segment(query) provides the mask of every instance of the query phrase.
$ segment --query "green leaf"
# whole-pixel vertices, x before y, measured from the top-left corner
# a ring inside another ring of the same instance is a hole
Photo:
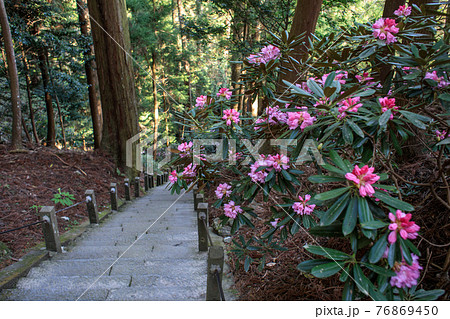
[[[355,264],[353,268],[354,279],[356,284],[356,285],[360,291],[367,295],[368,295],[368,292],[369,280],[364,274],[362,270],[358,264]]]
[[[311,270],[311,274],[318,278],[324,278],[329,277],[335,274],[341,270],[346,265],[342,262],[331,262],[333,263],[329,263],[321,265],[316,266]]]
[[[450,138],[447,138],[443,140],[436,144],[436,146],[445,145],[450,144]]]
[[[346,181],[346,179],[342,177],[331,176],[327,175],[316,175],[308,177],[308,180],[314,183],[326,183],[331,182]]]
[[[353,142],[353,134],[349,126],[345,123],[342,128],[342,134],[345,142],[349,145],[351,145]]]
[[[380,127],[384,127],[390,119],[390,117],[392,113],[390,109],[389,109],[381,115],[378,122],[379,122]]]
[[[345,236],[353,232],[354,229],[356,225],[357,219],[358,206],[357,205],[357,198],[352,198],[347,208],[343,223],[342,231]]]
[[[414,207],[411,205],[398,199],[392,197],[381,191],[375,190],[375,192],[374,196],[382,201],[386,204],[394,208],[404,211],[413,211]]]
[[[347,172],[349,171],[349,167],[345,164],[343,160],[334,149],[329,151],[329,156],[332,162],[342,170],[345,172]],[[351,169],[350,170],[351,172]]]
[[[426,130],[427,126],[423,123],[423,121],[427,121],[428,123],[431,119],[430,118],[407,111],[400,111],[400,113],[404,115],[412,124],[421,129],[422,129]]]
[[[448,93],[442,93],[444,94],[440,94],[438,98],[442,100],[444,100],[450,102],[450,94]]]
[[[331,224],[332,223],[340,216],[342,212],[347,206],[349,202],[349,198],[350,192],[348,192],[343,195],[325,212],[320,221],[321,226],[326,226]]]
[[[350,259],[350,255],[349,255],[345,253],[334,249],[318,246],[312,245],[308,245],[308,244],[303,247],[309,252],[318,255],[323,256],[330,259],[337,260],[346,260]]]
[[[342,223],[337,222],[330,225],[324,226],[318,226],[312,227],[308,232],[312,235],[323,237],[342,237],[344,236],[342,232]]]
[[[438,289],[427,291],[421,289],[417,291],[416,292],[413,296],[414,300],[419,301],[431,301],[436,300],[442,295],[446,292],[444,291],[446,290]]]
[[[310,79],[307,81],[307,85],[310,90],[315,94],[320,97],[325,97],[324,93],[322,89],[314,80]]]
[[[253,260],[252,259],[250,256],[246,256],[244,264],[244,268],[245,272],[249,272],[248,271]]]
[[[395,271],[378,266],[368,263],[364,263],[365,262],[361,263],[363,265],[367,268],[378,274],[388,277],[396,276],[396,275]]]
[[[284,177],[287,181],[292,181],[292,178],[288,172],[284,170],[281,170],[281,172]]]
[[[365,137],[364,133],[359,126],[352,121],[353,120],[348,119],[347,122],[348,124],[356,134],[363,138]]]
[[[296,268],[301,271],[309,273],[312,269],[313,268],[316,266],[324,264],[329,263],[329,259],[312,259],[314,260],[309,260],[302,262],[299,264],[298,264]]]
[[[350,191],[350,187],[345,187],[341,188],[333,189],[333,190],[318,194],[316,194],[314,198],[317,200],[327,200],[335,198],[346,192]]]
[[[344,286],[343,292],[342,295],[342,300],[345,301],[350,301],[354,300],[355,285],[354,282],[352,278],[348,278]]]
[[[269,181],[274,177],[275,171],[273,168],[266,177],[265,180],[265,182],[268,182]]]
[[[371,221],[368,221],[360,224],[362,228],[372,230],[381,228],[386,226],[389,225],[379,220],[375,220]]]

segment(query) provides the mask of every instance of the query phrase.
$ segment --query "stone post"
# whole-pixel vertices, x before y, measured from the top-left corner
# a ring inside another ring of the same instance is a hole
[[[39,213],[41,221],[45,221],[42,223],[43,227],[43,231],[46,247],[47,250],[56,252],[61,253],[62,251],[58,227],[55,210],[55,206],[45,206],[41,208]]]
[[[154,182],[154,176],[153,174],[149,174],[148,176],[149,180],[149,187],[151,188],[155,187]]]
[[[199,203],[197,209],[197,219],[198,229],[199,247],[199,251],[207,251],[208,249],[208,233],[207,235],[208,230],[206,226],[208,225],[208,203]]]
[[[148,176],[145,172],[144,175],[144,186],[145,192],[148,192],[149,189]]]
[[[207,284],[206,301],[221,301],[220,291],[216,276],[216,272],[218,272],[221,284],[222,280],[224,260],[224,251],[222,246],[213,246],[209,248],[208,257],[208,267]]]
[[[125,200],[128,201],[132,200],[131,199],[130,190],[130,186],[129,179],[127,178],[125,178],[124,181],[125,196]]]
[[[117,211],[118,209],[118,201],[117,188],[117,184],[115,183],[111,183],[110,186],[110,192],[111,206],[111,210],[113,211]]]
[[[135,180],[135,196],[137,199],[140,195],[140,177],[136,177]]]
[[[94,190],[86,190],[85,194],[86,198],[87,207],[90,224],[99,224],[100,220],[99,220],[97,203],[96,202],[95,194]]]
[[[197,210],[198,206],[199,203],[203,203],[204,201],[204,194],[200,193],[197,193],[194,199],[194,210]]]
[[[199,185],[195,184],[192,189],[193,193],[194,201],[194,204],[196,199],[196,195],[198,192],[198,186]]]

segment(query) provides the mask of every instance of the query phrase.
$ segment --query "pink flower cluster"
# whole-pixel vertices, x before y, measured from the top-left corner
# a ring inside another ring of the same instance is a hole
[[[281,53],[279,48],[275,46],[271,45],[270,45],[263,47],[259,53],[250,55],[247,59],[249,63],[258,65],[262,63],[265,64],[272,60],[278,59],[280,57]]]
[[[281,111],[279,106],[275,105],[274,107],[270,106],[265,109],[265,114],[263,118],[258,118],[255,122],[255,124],[268,123],[271,125],[281,124],[285,124],[287,120],[287,113]],[[254,129],[257,130],[261,127],[255,126]]]
[[[404,288],[406,287],[410,288],[416,285],[420,276],[420,270],[423,269],[419,264],[418,260],[418,256],[411,254],[412,259],[413,261],[411,265],[408,265],[403,259],[402,263],[396,263],[393,270],[396,272],[396,276],[390,278],[390,282],[391,286],[400,288]]]
[[[346,99],[339,103],[340,107],[338,109],[339,113],[338,118],[342,119],[343,118],[347,116],[347,112],[357,112],[358,110],[362,105],[363,104],[358,102],[360,102],[360,97],[356,97],[352,98],[350,97]]]
[[[435,131],[436,137],[438,142],[447,138],[448,137],[450,137],[450,133],[448,133],[444,130],[441,132],[438,130]]]
[[[295,202],[292,207],[295,212],[300,215],[309,215],[315,210],[313,209],[317,206],[315,204],[309,205],[306,203],[310,200],[311,196],[308,194],[306,194],[304,199],[300,196],[299,195],[300,202]]]
[[[397,112],[395,111],[398,111],[399,107],[395,105],[396,101],[395,102],[395,98],[391,98],[386,97],[382,98],[379,98],[379,102],[382,107],[382,111],[383,113],[390,109],[391,109],[392,112],[390,116],[390,120],[392,120],[394,116]]]
[[[307,126],[311,126],[316,119],[316,117],[312,117],[309,113],[305,111],[300,111],[302,112],[288,112],[288,117],[287,122],[286,122],[290,129],[293,130],[300,126],[301,130],[303,131]]]
[[[227,126],[231,126],[232,125],[232,121],[237,124],[240,120],[239,118],[240,114],[239,112],[233,109],[225,109],[227,110],[223,110],[223,114],[224,114],[222,118],[224,120],[226,120],[226,124]]]
[[[274,221],[270,222],[271,225],[275,228],[276,228],[279,222],[282,221],[280,218],[275,218]],[[281,229],[284,228],[285,225],[283,225],[279,228]]]
[[[375,22],[372,26],[373,30],[373,35],[375,38],[379,38],[381,40],[385,40],[386,44],[388,44],[393,43],[397,41],[396,37],[392,34],[395,34],[399,32],[399,28],[396,27],[396,23],[394,19],[386,18],[381,18]]]
[[[234,201],[230,201],[230,202],[224,205],[224,214],[228,217],[233,219],[236,218],[236,217],[238,213],[242,213],[243,211],[239,205],[235,205],[235,203]]]
[[[363,197],[368,196],[372,196],[375,192],[374,188],[371,186],[381,177],[373,173],[375,168],[371,167],[370,168],[366,165],[360,168],[356,164],[352,172],[345,175],[346,179],[354,182],[359,190],[360,195]]]
[[[206,103],[207,105],[207,96],[202,95],[196,98],[196,102],[195,106],[200,108],[201,110],[205,105]]]
[[[406,17],[410,15],[411,13],[412,8],[407,6],[408,5],[400,5],[398,9],[394,11],[394,14],[400,17]]]
[[[190,155],[192,147],[193,147],[193,143],[191,142],[187,143],[186,141],[185,143],[183,143],[178,146],[178,150],[180,151],[180,157],[182,157],[182,158]]]
[[[265,179],[269,172],[273,169],[278,172],[283,169],[285,170],[289,168],[289,158],[286,156],[281,154],[271,155],[266,156],[262,154],[258,160],[250,166],[251,172],[247,175],[250,176],[253,182],[258,183],[264,183]],[[268,167],[267,168],[257,171],[260,166]]]
[[[450,82],[445,81],[443,76],[439,77],[438,76],[436,71],[432,71],[434,72],[427,72],[424,78],[425,79],[430,79],[438,83],[438,88],[442,88],[447,87],[450,83]]]
[[[177,173],[175,169],[174,171],[172,171],[168,178],[169,178],[169,182],[172,183],[176,183],[178,179]]]
[[[229,197],[231,194],[231,185],[227,184],[228,183],[224,183],[222,184],[218,184],[220,185],[216,188],[215,193],[218,199],[222,199],[225,195],[225,197]]]
[[[388,242],[392,244],[397,241],[397,233],[404,239],[414,239],[417,237],[418,233],[417,233],[421,228],[414,222],[410,220],[412,216],[411,214],[406,214],[399,210],[397,210],[395,215],[389,212],[389,218],[392,222],[389,226],[389,230],[393,231],[388,235]]]
[[[232,91],[230,89],[226,88],[221,88],[217,94],[216,93],[217,97],[223,97],[227,99],[227,100],[231,100],[230,99],[232,95]]]

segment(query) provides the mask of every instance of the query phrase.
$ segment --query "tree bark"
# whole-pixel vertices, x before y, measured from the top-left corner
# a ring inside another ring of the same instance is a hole
[[[30,119],[32,127],[33,135],[36,142],[37,144],[41,143],[37,133],[35,122],[33,105],[32,104],[31,83],[29,75],[29,68],[25,50],[22,50],[23,57],[23,61],[25,73],[25,77],[27,92],[28,102],[30,115]]]
[[[158,132],[159,126],[159,104],[157,94],[156,73],[156,55],[155,51],[152,51],[152,64],[151,62],[152,78],[153,78],[152,85],[154,104],[154,130],[153,151],[153,158],[156,159],[157,153]]]
[[[96,89],[98,80],[95,63],[93,55],[94,49],[93,45],[89,45],[84,52],[86,78],[88,86],[88,90],[89,102],[93,127],[94,143],[94,149],[99,149],[101,145],[102,133],[102,114],[101,103]],[[89,15],[86,0],[76,0],[79,17],[79,21],[81,33],[84,37],[89,37],[90,29]]]
[[[306,50],[308,46],[308,39],[315,30],[316,26],[323,0],[297,0],[297,4],[292,24],[289,35],[290,38],[293,38],[305,32],[305,39],[304,37],[305,44],[299,46],[295,48],[295,53],[293,56],[298,60],[305,56]],[[279,78],[293,83],[298,80],[298,73],[294,70],[289,70]],[[289,68],[289,65],[283,66]]]
[[[12,112],[12,132],[11,145],[13,150],[21,149],[22,147],[21,127],[22,121],[20,101],[20,92],[18,76],[16,63],[13,43],[7,14],[4,2],[4,0],[0,0],[0,22],[2,30],[2,34],[4,41],[8,65],[8,72],[10,81]]]
[[[384,5],[383,16],[384,18],[388,18],[397,17],[394,15],[394,11],[398,9],[399,6],[405,5],[406,0],[386,0]]]
[[[88,0],[88,6],[91,17],[94,48],[97,64],[103,116],[103,127],[101,147],[112,155],[119,167],[126,168],[126,141],[139,133],[137,107],[133,66],[133,61],[130,54],[131,48],[126,6],[125,0]]]
[[[48,55],[47,58],[47,67],[49,71],[49,75],[53,93],[54,93],[56,103],[58,111],[58,115],[60,124],[63,141],[63,148],[66,148],[66,140],[64,123],[62,115],[62,112],[59,99],[57,94],[56,93],[56,89],[54,83],[53,78],[51,74],[51,68],[48,59]]]
[[[54,112],[52,101],[52,98],[49,91],[49,82],[50,80],[46,62],[47,54],[46,49],[41,49],[38,55],[39,61],[39,66],[41,71],[44,91],[45,93],[44,100],[45,100],[47,115],[47,132],[46,147],[55,147],[56,135]]]

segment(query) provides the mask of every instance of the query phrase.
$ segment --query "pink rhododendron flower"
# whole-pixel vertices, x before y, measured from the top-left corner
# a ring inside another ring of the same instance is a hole
[[[396,26],[396,24],[395,20],[388,18],[381,18],[375,22],[372,26],[373,30],[373,35],[375,38],[379,38],[381,40],[385,40],[386,44],[388,44],[396,42],[397,40],[393,34],[395,34],[399,32],[399,30]]]
[[[182,174],[182,176],[188,180],[189,180],[193,179],[196,175],[196,170],[195,172],[197,165],[192,163],[190,164],[184,168],[184,170]]]
[[[450,133],[448,133],[444,130],[441,132],[438,130],[435,131],[436,137],[438,142],[447,138],[448,137],[450,137]]]
[[[230,201],[230,202],[224,205],[224,212],[226,216],[233,219],[236,218],[236,217],[238,213],[242,213],[243,211],[239,205],[235,205],[235,203],[234,201]]]
[[[287,124],[291,130],[295,130],[299,125],[302,131],[308,126],[313,125],[313,123],[316,119],[316,117],[311,117],[311,116],[308,112],[304,111],[300,112],[287,112],[288,116]]]
[[[359,190],[359,192],[362,197],[369,196],[369,197],[373,195],[375,191],[372,186],[380,177],[379,175],[373,174],[374,168],[372,167],[369,168],[367,164],[364,167],[360,168],[356,164],[352,172],[345,175],[346,179],[354,182]]]
[[[408,5],[400,5],[398,9],[394,11],[394,14],[400,17],[406,17],[410,15],[411,13],[412,8],[407,6]]]
[[[280,154],[276,154],[278,155],[268,155],[266,162],[268,166],[272,166],[277,172],[281,171],[283,169],[285,170],[289,168],[289,159],[287,156]]]
[[[265,169],[261,170],[257,172],[257,169],[261,166],[270,166],[267,162],[264,155],[261,154],[259,159],[253,164],[250,166],[251,172],[247,175],[250,176],[253,182],[258,183],[264,183],[265,179],[268,174],[267,170]]]
[[[375,79],[371,77],[370,77],[368,72],[363,72],[363,73],[362,77],[361,75],[356,75],[355,77],[358,81],[359,82],[361,83],[367,81]]]
[[[269,46],[266,46],[261,49],[261,53],[262,57],[265,62],[266,63],[272,60],[279,58],[281,54],[280,50],[278,47],[271,45],[267,45]]]
[[[172,171],[168,178],[169,178],[169,182],[172,183],[176,183],[178,179],[177,177],[177,173],[175,169],[174,171]]]
[[[193,146],[193,143],[191,142],[187,143],[186,141],[185,143],[183,143],[178,146],[178,150],[180,151],[180,157],[185,157],[190,155],[191,150]]]
[[[313,209],[317,206],[315,204],[309,205],[306,203],[310,200],[311,196],[308,194],[306,194],[304,199],[300,196],[299,195],[300,202],[295,202],[292,207],[295,212],[300,215],[309,215],[315,210]]]
[[[240,120],[239,117],[240,113],[237,111],[233,109],[227,109],[222,111],[224,115],[223,115],[222,119],[227,121],[226,122],[227,126],[231,126],[232,122],[232,121],[237,124]]]
[[[339,113],[342,113],[337,117],[339,118],[343,118],[348,114],[345,112],[357,112],[358,110],[362,105],[363,104],[358,102],[360,102],[360,97],[356,97],[352,98],[350,97],[346,99],[339,103],[341,105],[338,109]]]
[[[425,79],[430,79],[436,81],[438,84],[438,88],[441,88],[445,87],[449,85],[449,82],[445,81],[443,76],[439,77],[438,76],[436,71],[432,71],[434,72],[427,72],[424,78]]]
[[[260,54],[253,54],[249,56],[248,55],[247,59],[249,62],[249,63],[258,65],[262,63],[264,63],[265,64],[266,62]]]
[[[207,102],[207,96],[202,95],[196,98],[196,102],[195,106],[201,108],[203,108]]]
[[[224,97],[228,100],[230,100],[230,99],[232,95],[232,91],[230,89],[226,88],[221,88],[217,94],[215,94],[219,97]]]
[[[399,288],[403,288],[407,287],[410,288],[416,285],[420,276],[420,270],[423,269],[419,264],[418,260],[418,256],[411,254],[412,259],[413,261],[411,265],[408,265],[403,259],[402,263],[396,263],[392,269],[396,272],[396,276],[390,278],[390,282],[391,286]]]
[[[421,228],[414,222],[410,220],[412,216],[411,214],[406,214],[399,210],[397,210],[395,215],[389,212],[389,218],[392,222],[389,226],[389,230],[393,231],[388,235],[388,241],[392,244],[396,242],[397,238],[397,233],[399,233],[402,238],[406,240],[407,239],[414,239],[417,237],[418,233],[417,233]]]
[[[379,98],[379,102],[382,107],[382,111],[383,113],[387,111],[389,109],[391,109],[392,113],[390,116],[390,120],[392,120],[394,116],[397,112],[396,112],[399,108],[399,107],[395,105],[395,98],[391,98],[385,97],[383,98]]]
[[[225,183],[221,184],[216,188],[215,193],[218,198],[218,199],[222,199],[225,195],[225,197],[229,197],[231,194],[231,187],[229,184]]]

